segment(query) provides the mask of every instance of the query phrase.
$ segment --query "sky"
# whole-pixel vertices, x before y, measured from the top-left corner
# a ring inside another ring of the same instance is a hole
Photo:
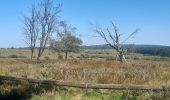
[[[61,20],[65,20],[69,24],[77,28],[77,34],[83,41],[83,45],[93,45],[104,44],[105,42],[95,33],[93,32],[95,24],[97,24],[103,27],[111,27],[111,22],[115,23],[119,30],[120,34],[123,34],[122,39],[126,37],[136,29],[139,28],[140,30],[138,33],[126,42],[128,44],[146,44],[161,45],[165,45],[170,46],[170,0],[54,0],[55,4],[62,3],[61,11],[63,11],[59,14]],[[28,46],[24,43],[23,28],[23,24],[24,20],[23,15],[27,15],[30,13],[30,9],[32,5],[36,3],[41,0],[1,0],[0,3],[0,48],[15,47],[24,47]]]

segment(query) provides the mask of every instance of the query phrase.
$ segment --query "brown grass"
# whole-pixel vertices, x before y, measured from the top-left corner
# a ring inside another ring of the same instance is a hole
[[[71,60],[71,59],[66,62],[65,61],[57,60],[56,54],[52,55],[50,51],[46,52],[45,51],[44,57],[48,55],[50,59],[46,60],[42,58],[42,63],[38,64],[36,64],[29,62],[28,57],[29,51],[27,50],[17,50],[13,49],[15,50],[6,50],[0,51],[2,56],[2,54],[14,54],[22,56],[27,56],[27,58],[0,58],[0,75],[4,75],[20,77],[25,77],[39,79],[49,79],[60,80],[76,82],[100,83],[129,84],[142,84],[155,85],[166,84],[170,84],[170,72],[169,74],[170,68],[170,62],[166,61],[162,61],[142,60],[131,60],[129,59],[127,63],[121,63],[116,61],[103,59],[91,59],[81,60],[77,59]],[[111,53],[110,50],[107,54],[106,53],[102,53],[102,54],[106,54],[106,55],[106,56]],[[93,52],[97,55],[99,53]],[[78,57],[78,54],[73,54],[71,55],[77,55]],[[79,54],[80,56],[82,53]]]
[[[106,53],[98,53],[102,51],[94,51],[82,52],[78,54],[73,53],[69,54],[75,58],[69,58],[68,62],[63,61],[65,60],[57,59],[57,53],[52,53],[47,50],[41,59],[41,63],[37,64],[29,61],[29,50],[13,50],[0,50],[0,56],[4,56],[7,58],[0,58],[0,75],[12,76],[19,77],[25,77],[37,79],[46,79],[59,80],[75,82],[93,83],[116,84],[129,84],[152,85],[170,85],[170,61],[162,61],[150,59],[151,60],[145,59],[139,59],[135,60],[131,59],[128,59],[128,62],[124,63],[117,62],[112,59],[105,59],[109,56],[115,54],[110,51]],[[2,85],[0,81],[0,90],[1,94],[0,99],[3,98],[11,99],[15,98],[23,100],[24,99],[28,99],[33,98],[33,100],[39,98],[40,100],[46,98],[55,99],[59,100],[63,97],[66,97],[62,93],[56,92],[56,88],[44,86],[38,86],[37,84],[31,85],[26,82],[16,83],[17,84],[11,83],[6,84],[2,82]],[[70,92],[73,90],[70,90],[67,97],[75,100],[79,100],[83,97],[85,93],[80,93],[84,90],[79,91],[79,90],[74,93]],[[96,56],[93,58],[81,59],[77,58],[82,54],[87,54],[90,56]],[[150,97],[154,100],[159,100],[162,95],[161,93],[153,93],[154,97]],[[120,94],[116,92],[118,96],[130,95],[125,92],[121,91]],[[7,57],[12,54],[16,55],[20,58],[11,58]],[[92,100],[98,100],[101,94],[97,94],[96,99],[89,99]],[[152,96],[152,93],[147,93],[142,97],[148,96]],[[19,56],[26,56],[26,58],[21,58]],[[90,91],[96,94],[99,92],[93,92],[96,90]],[[133,55],[128,55],[132,58],[133,58]],[[45,59],[48,57],[50,59]],[[139,94],[141,94],[140,92],[139,90]],[[68,95],[72,94],[72,96]]]
[[[134,62],[122,63],[124,64],[114,61],[110,61],[98,60],[94,61],[88,60],[84,61],[70,61],[66,62],[62,61],[57,61],[54,63],[45,63],[37,64],[25,63],[19,60],[20,59],[11,60],[7,58],[4,58],[3,61],[7,60],[7,62],[5,63],[9,63],[13,62],[12,64],[0,64],[0,75],[5,75],[21,77],[26,77],[38,79],[48,79],[61,80],[77,82],[101,83],[128,84],[147,84],[151,85],[168,84],[170,83],[170,73],[169,75],[170,68],[168,67],[164,67],[164,65],[170,64],[169,62],[163,62],[149,61],[139,60]]]

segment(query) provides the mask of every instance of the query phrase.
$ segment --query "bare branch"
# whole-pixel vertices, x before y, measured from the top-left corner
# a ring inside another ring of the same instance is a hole
[[[129,35],[122,43],[123,44],[124,43],[130,38],[136,34],[139,30],[140,29],[137,29]]]
[[[99,28],[96,26],[95,32],[98,34],[104,39],[107,44],[108,45],[113,48],[115,48],[113,44],[112,46],[112,43],[110,43],[102,29],[103,28]]]
[[[109,35],[113,42],[114,43],[115,43],[115,39],[113,35],[112,37],[112,35],[108,28],[107,27],[107,31]]]

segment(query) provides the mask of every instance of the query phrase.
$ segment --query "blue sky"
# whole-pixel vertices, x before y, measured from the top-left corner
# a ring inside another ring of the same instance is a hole
[[[108,27],[112,24],[109,22],[113,21],[119,29],[119,32],[125,34],[122,36],[126,37],[129,33],[133,32],[136,28],[140,28],[140,31],[131,39],[126,43],[141,44],[147,44],[170,45],[170,5],[170,0],[56,0],[56,3],[59,2],[63,4],[62,8],[62,12],[60,13],[61,19],[63,19],[77,28],[77,32],[79,36],[83,41],[85,45],[102,44],[105,42],[101,38],[97,37],[92,37],[97,35],[93,31],[93,27],[92,23],[94,24],[98,23],[104,27]],[[22,29],[23,25],[23,15],[27,15],[30,11],[31,5],[37,2],[39,0],[1,0],[0,3],[0,41],[0,47],[12,47],[10,46],[19,47],[27,46],[23,41]]]

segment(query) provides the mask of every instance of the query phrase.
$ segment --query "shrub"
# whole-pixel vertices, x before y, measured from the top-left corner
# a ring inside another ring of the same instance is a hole
[[[58,60],[63,60],[63,58],[62,54],[58,54]]]
[[[17,53],[20,54],[22,54],[22,52]]]
[[[106,57],[106,61],[110,61],[115,60],[117,59],[114,57],[113,57],[109,56],[111,57]]]
[[[81,54],[81,55],[77,57],[80,59],[88,59],[89,57],[89,55],[87,54]]]
[[[0,55],[0,58],[7,58],[4,56]]]
[[[102,52],[98,52],[98,54],[104,54]]]
[[[28,58],[25,56],[18,56],[18,58]]]
[[[18,56],[14,54],[10,55],[9,54],[9,58],[18,58]]]
[[[105,52],[105,54],[109,55],[109,52]]]
[[[94,56],[89,57],[92,58],[96,58],[96,56],[92,55]]]
[[[50,57],[49,56],[45,56],[44,59],[46,60],[50,60]]]
[[[135,56],[133,59],[136,60],[140,60],[142,58],[140,57]]]

